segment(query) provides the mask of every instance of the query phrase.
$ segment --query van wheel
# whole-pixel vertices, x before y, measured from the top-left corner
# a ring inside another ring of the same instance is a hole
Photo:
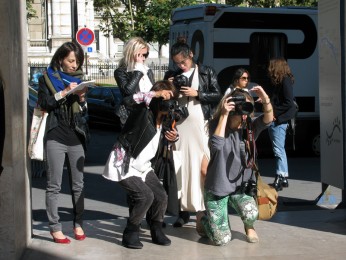
[[[314,156],[320,156],[320,134],[317,134],[313,136],[311,144],[311,149]]]

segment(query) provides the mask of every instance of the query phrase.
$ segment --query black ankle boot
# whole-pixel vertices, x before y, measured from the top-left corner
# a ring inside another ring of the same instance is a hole
[[[181,227],[185,224],[189,222],[190,218],[190,213],[187,211],[180,211],[179,214],[179,216],[173,225],[173,227]]]
[[[288,179],[287,178],[282,176],[283,175],[276,175],[276,177],[273,184],[272,185],[277,191],[281,191],[283,188],[283,187],[287,188],[289,186],[288,181]]]
[[[163,233],[162,228],[162,222],[155,221],[151,221],[150,231],[152,239],[152,242],[159,245],[167,246],[171,244],[171,240]]]
[[[288,179],[286,177],[282,177],[281,175],[281,181],[282,187],[287,188],[289,186]]]
[[[141,249],[143,246],[139,239],[139,225],[135,225],[128,223],[123,233],[122,245],[128,248],[137,249]]]
[[[276,190],[277,191],[281,191],[282,189],[282,176],[280,175],[276,175],[275,179],[273,183],[273,184],[270,185],[273,186]]]

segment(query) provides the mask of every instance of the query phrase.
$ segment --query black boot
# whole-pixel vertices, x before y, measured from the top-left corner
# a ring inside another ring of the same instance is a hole
[[[280,179],[281,175],[276,175],[275,179],[273,183],[273,184],[270,185],[274,187],[276,191],[280,191],[282,190],[281,177]]]
[[[289,180],[285,177],[281,176],[281,179],[282,187],[287,188],[289,186],[288,181]]]
[[[287,178],[282,176],[283,175],[276,175],[276,177],[273,183],[274,184],[270,184],[277,190],[275,191],[280,191],[284,188],[283,187],[287,188],[289,186]]]
[[[190,218],[190,213],[187,211],[180,211],[179,214],[179,216],[173,225],[173,227],[181,227],[185,224],[189,222]]]
[[[122,245],[128,248],[137,249],[141,249],[143,246],[139,239],[139,225],[135,225],[128,223],[123,233]]]
[[[159,245],[167,246],[171,244],[171,240],[163,233],[162,228],[162,222],[155,221],[151,221],[150,231],[152,239],[152,242]]]

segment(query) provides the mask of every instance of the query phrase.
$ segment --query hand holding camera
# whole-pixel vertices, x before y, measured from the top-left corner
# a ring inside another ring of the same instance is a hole
[[[189,96],[194,97],[198,96],[198,91],[192,88],[191,87],[190,83],[190,79],[184,75],[181,74],[174,77],[172,81],[177,90],[183,94],[185,96]]]
[[[168,113],[165,118],[163,123],[163,127],[165,131],[169,131],[173,129],[174,123],[180,121],[178,120],[184,119],[188,117],[189,113],[186,107],[184,106],[179,106],[177,101],[175,100],[162,100],[159,106],[160,111],[164,112],[168,112]]]
[[[233,96],[228,99],[227,98],[227,103],[234,102],[234,111],[232,110],[230,111],[230,115],[249,115],[254,112],[254,107],[252,103],[251,102],[247,102],[245,96],[240,95],[238,96]]]

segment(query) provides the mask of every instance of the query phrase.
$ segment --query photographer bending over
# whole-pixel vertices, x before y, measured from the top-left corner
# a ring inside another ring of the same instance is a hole
[[[116,143],[110,155],[103,174],[104,177],[110,180],[118,182],[127,192],[128,196],[131,200],[128,220],[127,225],[123,233],[122,245],[126,247],[136,249],[142,248],[143,246],[139,239],[139,228],[142,220],[149,208],[151,209],[150,220],[150,231],[153,243],[166,246],[171,244],[170,239],[166,237],[162,230],[162,225],[163,219],[167,206],[167,194],[153,170],[151,160],[155,157],[161,138],[162,121],[168,111],[164,112],[160,110],[160,99],[169,100],[174,96],[175,88],[169,81],[160,81],[154,84],[151,92],[140,92],[124,98],[124,104],[130,113],[122,131],[119,135]],[[174,141],[179,137],[175,128],[164,132],[164,137],[169,141]]]
[[[206,216],[203,212],[196,215],[201,225],[196,228],[201,236],[207,236],[217,245],[226,245],[231,239],[231,233],[228,215],[228,204],[234,208],[243,221],[248,243],[255,243],[259,241],[258,237],[254,229],[254,223],[258,216],[258,211],[256,202],[253,196],[256,192],[256,186],[254,185],[255,176],[252,174],[251,165],[255,157],[254,142],[259,135],[261,131],[268,127],[273,120],[273,110],[269,98],[261,86],[255,86],[250,91],[256,93],[263,105],[263,114],[256,118],[252,119],[254,101],[247,91],[236,89],[221,100],[210,124],[210,140],[211,158],[208,168],[205,183],[204,199],[206,208]],[[246,97],[246,102],[241,100],[240,96]]]

